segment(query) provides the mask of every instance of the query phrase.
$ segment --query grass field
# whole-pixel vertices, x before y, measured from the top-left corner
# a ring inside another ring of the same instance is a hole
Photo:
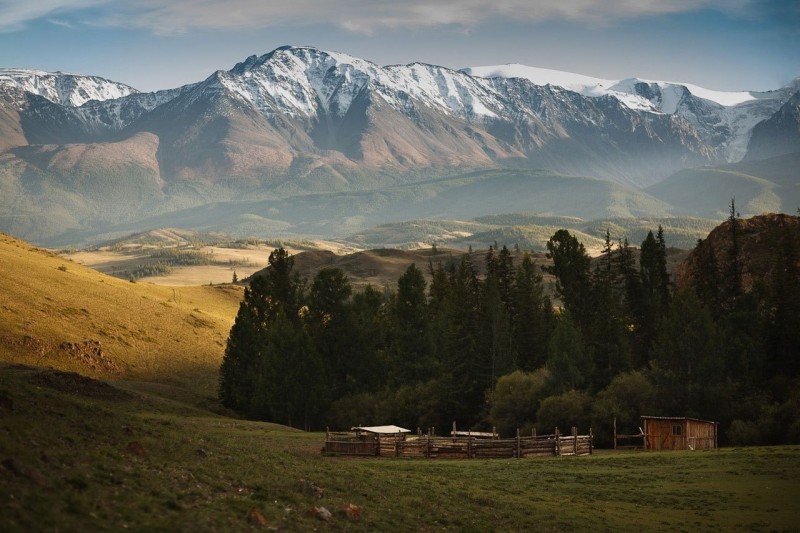
[[[361,459],[320,456],[324,434],[302,432],[271,424],[243,421],[219,415],[153,393],[149,385],[125,382],[108,385],[49,370],[0,364],[0,509],[4,531],[169,530],[244,530],[271,527],[292,531],[326,530],[413,531],[619,531],[642,530],[679,531],[797,531],[800,514],[800,447],[747,448],[689,452],[599,452],[590,457],[496,460]],[[322,505],[334,514],[326,523],[308,511]],[[358,506],[361,518],[355,521],[339,511],[349,504]]]

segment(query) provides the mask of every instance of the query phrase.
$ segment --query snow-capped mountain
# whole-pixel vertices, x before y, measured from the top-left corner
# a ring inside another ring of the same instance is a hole
[[[542,169],[565,175],[594,177],[637,189],[650,185],[682,169],[739,160],[745,154],[754,126],[776,115],[798,87],[793,86],[766,93],[718,93],[690,85],[640,80],[608,80],[519,66],[473,68],[459,71],[422,63],[382,66],[346,54],[307,47],[283,47],[261,56],[252,56],[195,84],[148,94],[100,78],[15,70],[0,70],[0,223],[22,224],[40,204],[71,218],[46,231],[84,227],[76,206],[85,202],[86,217],[103,224],[210,202],[313,192],[359,191],[497,168]],[[783,131],[794,123],[784,119],[763,131]]]
[[[12,86],[33,94],[41,96],[52,102],[65,106],[78,107],[92,100],[100,101],[117,99],[138,92],[130,86],[95,76],[89,76],[70,74],[59,72],[52,73],[36,70],[1,68],[0,73],[0,85]]]
[[[227,71],[218,71],[200,83],[158,93],[139,93],[130,87],[94,77],[15,70],[0,70],[0,84],[46,99],[50,105],[29,101],[22,109],[30,142],[64,143],[103,142],[107,137],[148,132],[158,135],[165,181],[180,176],[200,176],[213,181],[232,177],[287,176],[296,170],[298,160],[310,162],[311,167],[348,181],[347,174],[379,171],[395,176],[411,173],[504,166],[543,167],[567,173],[579,173],[636,185],[648,185],[685,166],[739,160],[744,156],[753,126],[773,115],[791,95],[788,89],[764,93],[711,91],[692,85],[634,79],[611,80],[519,65],[468,68],[458,71],[427,64],[381,66],[349,55],[306,47],[282,47],[262,56],[252,56]]]
[[[591,98],[612,97],[631,110],[681,116],[694,126],[726,162],[736,162],[744,157],[752,129],[756,124],[772,116],[800,85],[796,79],[792,86],[779,90],[766,92],[741,91],[735,92],[710,90],[693,84],[647,80],[636,78],[617,80],[596,78],[572,73],[517,64],[463,68],[462,72],[482,78],[519,78],[528,80],[537,85],[549,85],[561,87]]]

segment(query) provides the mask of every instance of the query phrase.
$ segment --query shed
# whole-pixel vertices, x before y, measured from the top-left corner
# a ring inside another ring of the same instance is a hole
[[[718,422],[685,417],[666,417],[642,416],[644,444],[646,450],[688,450],[717,448],[718,442]]]

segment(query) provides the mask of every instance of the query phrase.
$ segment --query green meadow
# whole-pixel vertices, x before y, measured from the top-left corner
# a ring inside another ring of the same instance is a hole
[[[685,531],[797,531],[800,514],[800,446],[736,448],[689,452],[618,452],[599,450],[593,456],[502,460],[442,460],[322,457],[323,433],[307,433],[276,425],[242,420],[204,410],[153,384],[132,382],[105,383],[67,373],[15,364],[0,365],[0,510],[4,531],[241,530],[276,528],[287,531],[331,530],[408,531],[615,531],[628,530]],[[325,522],[311,510],[324,506],[333,515]],[[342,511],[348,504],[358,507],[358,517]]]

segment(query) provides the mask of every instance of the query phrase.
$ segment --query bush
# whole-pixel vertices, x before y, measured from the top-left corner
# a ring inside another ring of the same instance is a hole
[[[541,401],[546,395],[546,386],[549,379],[549,373],[545,367],[531,373],[516,371],[499,378],[493,395],[490,413],[490,420],[501,435],[514,436],[518,428],[525,433],[529,432],[536,420],[536,415]]]
[[[547,397],[542,401],[537,413],[537,428],[540,433],[551,433],[557,426],[562,433],[569,433],[571,427],[576,426],[581,434],[588,432],[591,419],[591,398],[586,392],[571,390],[559,395]]]
[[[641,415],[655,414],[654,410],[657,394],[656,388],[642,372],[635,371],[617,375],[606,388],[598,394],[592,409],[592,425],[597,443],[602,446],[613,445],[613,418],[616,417],[618,433],[627,434],[637,434]]]

